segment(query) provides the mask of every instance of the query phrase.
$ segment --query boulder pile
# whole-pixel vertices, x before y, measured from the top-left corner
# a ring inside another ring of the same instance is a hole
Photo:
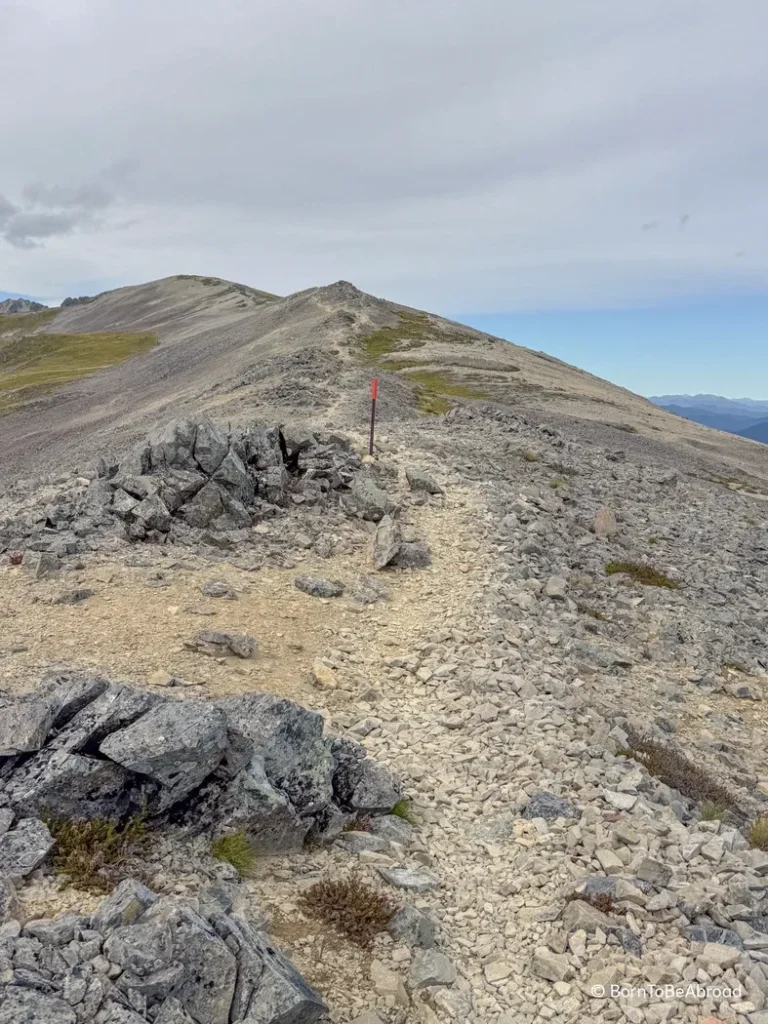
[[[51,1024],[144,1024],[147,1020],[159,1024],[285,1024],[315,1024],[326,1012],[321,998],[270,941],[269,936],[232,910],[232,901],[226,887],[218,885],[203,893],[199,900],[187,902],[156,894],[134,880],[123,881],[90,917],[69,913],[57,918],[33,920],[22,926],[13,918],[0,927],[0,1024],[19,1024],[24,1021]]]
[[[56,492],[50,501],[0,523],[0,553],[6,551],[41,577],[59,567],[62,557],[98,549],[104,532],[117,532],[129,541],[205,543],[234,547],[254,539],[250,528],[261,519],[291,508],[336,506],[345,517],[376,522],[396,511],[397,504],[385,487],[390,482],[378,465],[365,463],[345,436],[321,434],[298,429],[251,427],[226,430],[207,419],[196,421],[175,421],[147,440],[127,459],[100,458],[88,477],[78,478],[71,487]]]
[[[167,820],[188,826],[194,834],[245,830],[258,852],[270,853],[299,851],[307,839],[330,841],[359,815],[387,814],[402,797],[398,781],[384,768],[368,759],[364,748],[350,741],[325,737],[322,716],[268,693],[253,693],[210,701],[181,701],[116,683],[87,672],[50,673],[35,692],[0,699],[0,872],[21,879],[42,862],[54,844],[41,818],[50,809],[58,818],[127,820],[141,812],[158,823]]]

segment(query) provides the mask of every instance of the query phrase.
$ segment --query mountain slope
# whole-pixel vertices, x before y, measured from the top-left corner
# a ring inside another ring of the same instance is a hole
[[[8,297],[0,302],[0,316],[19,314],[27,314],[41,311],[47,308],[44,304],[29,299],[21,298]]]
[[[747,428],[737,432],[740,436],[754,440],[762,443],[768,445],[768,419],[765,419]]]
[[[479,408],[502,405],[537,420],[569,424],[573,433],[620,447],[640,446],[664,459],[665,446],[684,447],[688,460],[703,460],[719,476],[768,480],[768,465],[753,444],[712,431],[669,413],[645,399],[540,352],[535,352],[439,317],[367,295],[347,282],[306,290],[283,298],[214,278],[180,276],[106,293],[85,304],[36,315],[46,319],[22,337],[87,338],[101,334],[104,365],[110,361],[109,338],[151,333],[158,341],[154,348],[46,394],[37,394],[2,420],[4,443],[0,451],[0,482],[87,458],[104,449],[122,450],[154,426],[173,417],[207,411],[221,419],[274,421],[308,414],[351,429],[365,424],[368,414],[368,381],[374,374],[380,378],[379,422],[427,417],[468,401]]]

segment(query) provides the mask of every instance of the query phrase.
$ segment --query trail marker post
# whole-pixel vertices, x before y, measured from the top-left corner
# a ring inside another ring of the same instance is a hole
[[[375,377],[371,382],[371,421],[370,428],[369,451],[369,455],[373,457],[374,449],[375,416],[376,410],[376,402],[378,394],[378,381]]]

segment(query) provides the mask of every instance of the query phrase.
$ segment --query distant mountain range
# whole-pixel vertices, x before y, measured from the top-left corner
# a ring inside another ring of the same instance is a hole
[[[649,401],[682,417],[707,426],[768,444],[768,400],[738,399],[728,399],[721,396],[709,395],[668,395],[650,397]]]
[[[0,301],[0,315],[15,314],[19,313],[23,314],[42,311],[47,308],[44,304],[25,298],[17,298],[9,297]]]

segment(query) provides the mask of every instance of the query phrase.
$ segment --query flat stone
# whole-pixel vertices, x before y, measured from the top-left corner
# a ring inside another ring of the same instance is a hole
[[[612,850],[608,849],[598,849],[595,854],[596,857],[606,875],[612,875],[621,873],[624,869],[624,865]]]
[[[537,976],[553,982],[566,980],[571,976],[572,972],[568,959],[565,955],[552,952],[548,947],[539,947],[534,951],[532,963],[532,970]]]
[[[375,992],[395,1006],[408,1007],[411,1002],[400,975],[388,968],[381,961],[375,960],[371,964],[370,971],[371,979]]]
[[[439,888],[442,884],[441,880],[434,874],[426,869],[396,868],[378,867],[378,872],[385,881],[397,888],[417,892],[424,892]]]
[[[389,934],[396,940],[406,942],[410,947],[430,949],[435,946],[436,936],[436,929],[434,921],[428,914],[414,907],[405,905],[399,909],[393,917],[388,927]]]
[[[650,858],[645,858],[640,865],[637,871],[637,878],[661,888],[665,887],[671,879],[673,871],[670,867]]]
[[[8,986],[0,1003],[0,1024],[76,1024],[77,1019],[74,1010],[64,1001],[33,989]]]
[[[455,982],[457,975],[456,969],[448,957],[434,949],[417,950],[414,956],[409,974],[409,981],[411,989],[415,990],[429,986],[450,986]]]
[[[566,818],[578,818],[581,814],[574,805],[565,799],[549,792],[543,791],[534,794],[530,797],[522,816],[528,819],[543,818],[549,822],[559,817]]]
[[[340,597],[344,592],[344,586],[341,582],[303,576],[294,578],[294,584],[296,588],[311,596],[322,598],[331,598]]]
[[[568,931],[573,931],[581,929],[589,933],[593,932],[598,928],[606,932],[610,929],[612,922],[608,916],[584,900],[570,900],[567,904],[563,916],[563,926]]]
[[[486,981],[491,984],[499,984],[508,979],[513,974],[513,967],[509,964],[500,960],[485,964],[483,970]]]

